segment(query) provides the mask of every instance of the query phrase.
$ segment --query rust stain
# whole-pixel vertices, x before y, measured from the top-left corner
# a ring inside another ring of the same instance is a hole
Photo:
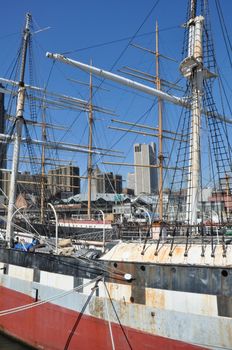
[[[101,298],[96,298],[92,300],[89,305],[89,310],[90,314],[99,318],[103,318],[104,314],[104,307],[105,309],[104,300]]]
[[[120,319],[124,320],[125,323],[125,319],[128,318],[128,308],[127,303],[120,303]]]
[[[157,289],[146,288],[146,305],[149,306],[156,307],[154,308],[164,309],[166,304],[165,301],[165,295],[163,291],[155,290]]]
[[[138,262],[143,263],[147,262],[151,263],[176,264],[196,264],[204,266],[232,266],[232,247],[228,246],[226,258],[223,255],[223,249],[222,245],[217,245],[215,252],[215,256],[211,257],[212,249],[210,244],[206,245],[205,250],[205,255],[203,260],[202,258],[202,245],[197,243],[189,245],[187,257],[184,257],[185,249],[185,243],[175,243],[172,253],[172,256],[169,255],[171,247],[170,242],[161,244],[159,248],[158,255],[155,255],[156,247],[157,242],[148,243],[145,250],[143,256],[141,253],[143,250],[143,244],[139,243],[126,243],[124,242],[117,245],[102,258],[104,260],[112,261],[129,262]]]
[[[129,302],[131,295],[131,285],[126,285],[114,283],[107,283],[107,288],[112,299],[119,300],[126,302]]]

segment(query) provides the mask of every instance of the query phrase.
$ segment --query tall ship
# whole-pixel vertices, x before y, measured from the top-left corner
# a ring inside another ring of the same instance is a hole
[[[100,77],[152,96],[158,105],[158,127],[153,129],[157,132],[159,148],[156,168],[159,176],[157,209],[158,219],[150,221],[145,235],[136,239],[124,239],[120,236],[107,240],[105,236],[93,242],[61,240],[55,231],[55,240],[50,241],[48,231],[43,241],[31,224],[27,238],[34,237],[29,243],[17,241],[19,222],[14,221],[21,207],[16,207],[16,188],[20,159],[20,145],[25,141],[21,131],[26,123],[24,116],[26,91],[34,89],[24,83],[27,52],[30,40],[30,14],[26,16],[21,59],[20,79],[18,83],[11,82],[16,88],[17,103],[12,134],[0,134],[2,146],[14,142],[9,196],[7,204],[7,220],[6,229],[1,231],[0,264],[0,331],[38,349],[59,350],[64,349],[141,350],[155,349],[159,350],[196,349],[228,350],[232,348],[232,269],[232,249],[230,233],[231,215],[229,203],[231,196],[231,157],[230,134],[227,126],[231,124],[231,119],[218,111],[214,97],[214,85],[219,73],[214,54],[209,17],[208,1],[188,0],[187,5],[187,19],[183,26],[185,34],[183,56],[179,66],[181,75],[186,80],[186,88],[181,97],[171,94],[172,87],[165,89],[159,74],[158,24],[156,28],[156,66],[155,87],[80,62],[57,53],[47,53],[47,57]],[[177,129],[170,131],[163,128],[163,108],[166,102],[180,107],[181,111]],[[209,208],[204,196],[205,180],[210,174],[214,191]],[[163,146],[165,138],[171,142],[175,151],[167,161]],[[59,143],[60,147],[80,151],[80,146]],[[81,151],[91,155],[94,151],[91,145]],[[134,76],[141,76],[141,72],[132,69],[128,72]],[[54,205],[49,203],[54,215],[53,221],[57,223]],[[92,159],[88,158],[88,170],[92,169]],[[45,136],[40,144],[48,147]],[[6,92],[3,78],[1,91]],[[74,102],[86,108],[83,101]],[[216,1],[222,19],[220,3]],[[166,192],[167,177],[170,183]],[[27,136],[31,144],[36,142]],[[148,81],[152,77],[145,75]],[[209,158],[205,155],[209,149]]]

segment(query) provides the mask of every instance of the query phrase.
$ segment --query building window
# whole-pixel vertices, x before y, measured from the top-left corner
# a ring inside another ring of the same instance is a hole
[[[135,146],[135,152],[141,152],[141,145],[137,145],[139,146]]]

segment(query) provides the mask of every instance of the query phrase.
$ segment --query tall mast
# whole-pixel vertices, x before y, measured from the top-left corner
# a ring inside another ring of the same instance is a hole
[[[41,169],[41,201],[40,218],[40,222],[43,223],[44,221],[44,214],[45,196],[45,146],[43,143],[42,148]],[[45,102],[43,102],[42,121],[42,141],[45,142],[47,141],[46,127],[45,112],[46,111]]]
[[[226,204],[227,202],[226,207],[226,214],[227,220],[229,219],[230,211],[229,203],[230,191],[229,175],[227,174],[225,174],[226,186]]]
[[[23,115],[24,110],[25,94],[25,90],[24,81],[26,61],[27,49],[29,41],[30,35],[30,29],[29,27],[31,19],[31,15],[28,13],[26,16],[26,22],[23,37],[22,57],[21,61],[20,78],[18,91],[17,98],[16,117],[15,126],[15,136],[13,153],[12,170],[11,175],[9,196],[8,211],[7,223],[6,234],[6,239],[9,245],[11,239],[12,233],[12,218],[14,211],[15,198],[16,198],[17,179],[19,163],[20,146],[22,131],[22,126],[24,118]]]
[[[201,117],[202,103],[203,81],[203,57],[202,40],[203,24],[204,18],[201,16],[196,16],[196,0],[191,0],[190,18],[187,24],[189,36],[188,43],[188,56],[181,64],[180,68],[182,73],[185,77],[190,79],[192,90],[191,122],[190,153],[188,173],[188,180],[186,220],[191,225],[197,224],[197,208],[199,192],[200,168],[200,135]]]
[[[159,158],[159,211],[160,221],[162,221],[163,217],[163,152],[162,131],[163,127],[162,108],[162,101],[160,97],[158,97],[158,115],[159,123],[158,127],[159,131],[158,133],[159,147],[158,160]],[[156,20],[156,73],[156,86],[157,90],[161,90],[161,83],[159,75],[159,34],[158,23]]]
[[[90,89],[89,104],[89,142],[88,147],[89,151],[88,156],[88,217],[90,220],[91,214],[91,193],[92,187],[91,189],[92,177],[92,141],[93,137],[92,137],[93,117],[93,110],[92,99],[93,91],[92,78],[92,74],[90,71],[90,81],[89,85]],[[89,63],[92,65],[92,62]]]

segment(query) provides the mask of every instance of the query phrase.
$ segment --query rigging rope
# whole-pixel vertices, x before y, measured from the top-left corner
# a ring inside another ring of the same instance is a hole
[[[105,304],[106,310],[108,321],[110,336],[111,341],[112,349],[115,350],[115,346],[112,330],[110,317],[109,312],[108,306],[107,295],[106,286],[105,282],[103,282],[105,289],[104,287],[105,299]]]
[[[134,36],[132,37],[127,37],[114,40],[97,44],[89,46],[76,49],[68,51],[61,53],[63,55],[71,54],[74,53],[91,49],[109,45],[124,41],[128,41],[135,37]],[[162,32],[171,30],[176,29],[180,29],[180,26],[170,26],[172,27],[168,27],[160,29],[159,28],[159,32]],[[156,31],[152,31],[150,32],[137,35],[136,36],[137,38],[149,35],[153,35],[155,32]],[[1,36],[0,38],[1,40]]]
[[[115,307],[113,301],[111,297],[108,289],[106,284],[104,280],[103,279],[104,286],[105,284],[105,289],[107,293],[109,299],[111,303],[112,307],[117,319],[119,325],[122,331],[128,345],[131,350],[133,350],[133,349],[128,338],[123,326],[121,322]]]
[[[231,67],[232,69],[232,63],[231,56],[229,50],[232,51],[232,46],[229,34],[226,26],[225,21],[221,7],[219,0],[215,0],[216,7],[219,19],[220,24],[223,37],[226,48],[227,53],[229,61]]]
[[[6,316],[17,313],[18,312],[29,310],[36,307],[43,305],[47,303],[66,296],[81,289],[90,285],[95,282],[100,281],[102,277],[101,276],[97,276],[97,277],[88,282],[87,282],[68,291],[62,292],[46,299],[44,300],[38,301],[24,305],[1,311],[0,312],[0,317]]]

